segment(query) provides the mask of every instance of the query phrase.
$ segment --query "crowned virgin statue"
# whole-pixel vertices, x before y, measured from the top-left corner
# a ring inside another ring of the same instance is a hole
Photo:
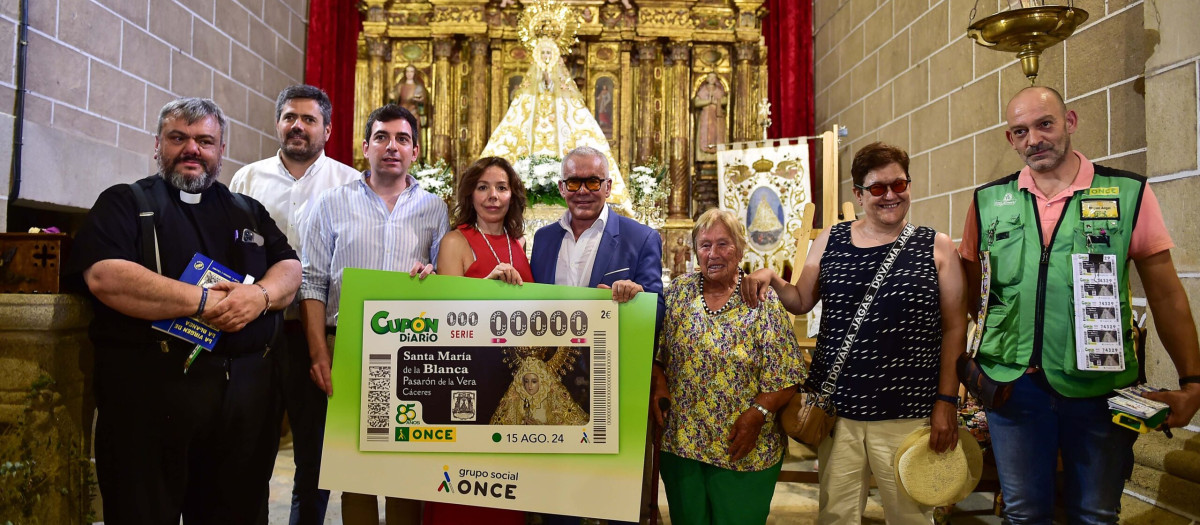
[[[520,23],[520,39],[532,55],[532,62],[498,127],[492,133],[480,156],[500,156],[515,164],[520,158],[538,155],[561,157],[576,147],[589,146],[603,152],[608,162],[610,177],[613,181],[609,202],[625,208],[630,197],[604,134],[566,68],[562,57],[574,42],[575,13],[565,6],[540,1],[528,3]]]
[[[589,415],[571,396],[561,379],[562,375],[571,368],[579,349],[568,347],[558,348],[548,360],[544,359],[549,348],[523,347],[515,350],[507,361],[513,368],[513,380],[500,401],[490,421],[494,425],[583,425],[589,421]]]

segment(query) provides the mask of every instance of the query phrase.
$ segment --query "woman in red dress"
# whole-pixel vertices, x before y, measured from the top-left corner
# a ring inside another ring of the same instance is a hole
[[[472,164],[461,176],[455,192],[455,210],[452,230],[441,239],[437,264],[438,273],[444,275],[496,279],[515,285],[533,281],[530,266],[524,250],[519,241],[523,236],[523,215],[526,205],[526,196],[522,181],[506,159],[495,157],[484,157]],[[525,512],[432,502],[425,504],[423,524],[428,525],[479,523],[499,525],[525,525]]]
[[[441,240],[437,267],[439,274],[503,280],[511,284],[519,285],[526,281],[533,282],[528,260],[519,241],[523,236],[523,215],[526,205],[526,196],[522,181],[508,162],[500,157],[484,157],[475,162],[461,176],[455,192],[455,213],[452,230]]]

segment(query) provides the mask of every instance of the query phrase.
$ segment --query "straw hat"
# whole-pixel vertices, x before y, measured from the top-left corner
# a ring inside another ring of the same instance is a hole
[[[981,450],[975,438],[964,428],[958,428],[959,438],[958,443],[954,450],[939,454],[928,447],[931,428],[926,426],[915,430],[906,437],[896,451],[893,463],[896,480],[900,491],[922,505],[931,506],[943,506],[957,503],[970,494],[978,484],[982,473],[983,462]]]

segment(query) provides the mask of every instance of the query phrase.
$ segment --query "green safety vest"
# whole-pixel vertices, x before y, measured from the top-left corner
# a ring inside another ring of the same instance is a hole
[[[1066,397],[1095,397],[1133,383],[1138,375],[1138,365],[1132,343],[1128,249],[1147,179],[1139,175],[1095,165],[1095,176],[1090,188],[1076,191],[1069,197],[1048,246],[1043,248],[1040,222],[1034,194],[1018,188],[1018,173],[979,187],[974,195],[979,231],[979,253],[990,252],[991,286],[978,357],[981,365],[991,378],[1004,382],[1015,380],[1030,366],[1041,366],[1052,388]],[[1076,341],[1072,259],[1074,253],[1116,254],[1125,371],[1081,371],[1076,364]],[[1111,209],[1114,200],[1118,218],[1095,217],[1095,209]],[[1100,242],[1106,234],[1107,244]]]

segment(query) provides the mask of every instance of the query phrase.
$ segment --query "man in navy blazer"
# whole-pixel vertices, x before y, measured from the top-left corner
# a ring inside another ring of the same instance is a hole
[[[568,210],[559,221],[541,228],[535,233],[530,263],[534,280],[539,283],[612,289],[613,300],[626,303],[641,291],[658,293],[655,332],[656,340],[666,310],[662,295],[662,241],[657,231],[613,211],[604,203],[612,191],[606,157],[599,150],[584,146],[572,150],[564,157],[559,190],[567,203]],[[579,518],[563,516],[543,516],[543,523],[554,525],[580,523]]]
[[[563,161],[559,190],[567,203],[568,210],[559,221],[541,228],[535,233],[530,264],[535,282],[612,289],[614,300],[624,303],[643,291],[658,293],[658,320],[660,324],[664,308],[662,296],[662,241],[657,231],[611,210],[605,203],[612,189],[605,156],[594,148],[583,146],[569,151]]]

